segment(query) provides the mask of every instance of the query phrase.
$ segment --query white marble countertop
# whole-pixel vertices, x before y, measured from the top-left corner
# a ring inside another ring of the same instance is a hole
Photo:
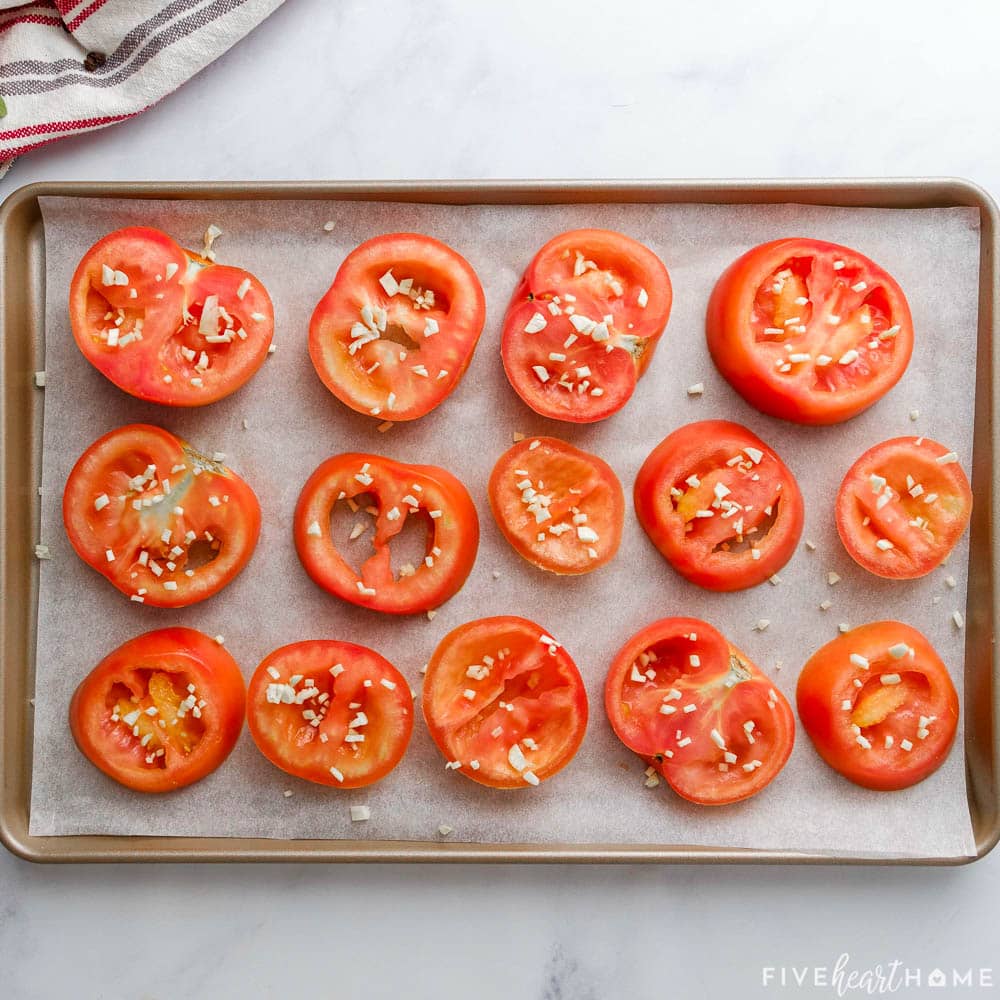
[[[558,3],[509,1],[499,8],[461,0],[424,1],[291,0],[251,37],[162,104],[132,123],[52,146],[20,161],[0,184],[0,196],[35,180],[842,176],[959,175],[1000,194],[1000,133],[996,125],[1000,7],[979,3],[802,4],[768,8],[773,24],[736,0],[711,5]],[[961,869],[337,866],[160,866],[36,867],[0,851],[0,995],[16,1000],[55,997],[215,998],[400,996],[602,1000],[613,997],[837,995],[822,983],[843,952],[857,971],[898,962],[912,970],[973,970],[973,995],[999,990],[1000,853]],[[976,988],[990,965],[992,987]]]

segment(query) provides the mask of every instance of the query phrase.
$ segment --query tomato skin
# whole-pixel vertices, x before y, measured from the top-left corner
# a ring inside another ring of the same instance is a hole
[[[851,248],[808,238],[785,238],[756,246],[731,264],[719,279],[710,296],[706,319],[707,345],[718,369],[740,395],[763,413],[797,423],[819,425],[842,422],[862,412],[885,395],[902,377],[913,351],[913,328],[908,303],[896,280],[878,265]],[[809,277],[802,276],[803,290],[811,300],[803,308],[811,314],[802,318],[807,329],[800,334],[770,337],[764,333],[769,323],[760,311],[767,307],[769,282],[793,260],[809,261]],[[780,372],[775,366],[786,342],[799,348],[790,353],[816,353],[812,360],[794,365],[792,371]],[[854,362],[841,365],[839,359],[855,348],[859,356]],[[813,388],[815,379],[834,384],[834,392]],[[816,367],[815,360],[824,352],[833,357],[828,365]],[[874,325],[866,325],[860,320],[865,303]],[[898,326],[893,336],[881,340],[876,334]],[[834,261],[844,261],[845,267],[835,271]],[[852,285],[864,282],[866,287],[856,292]]]
[[[433,238],[415,233],[393,233],[367,240],[350,253],[339,268],[332,285],[313,311],[309,332],[309,351],[315,370],[329,391],[352,410],[384,420],[403,421],[418,419],[437,407],[457,386],[470,362],[485,322],[485,297],[475,270],[456,250]],[[397,280],[413,280],[413,295],[401,292],[389,295],[379,279],[390,270]],[[381,331],[364,309],[386,310]],[[435,292],[431,303],[414,297],[418,289]],[[397,341],[387,334],[400,327],[405,333]],[[369,333],[359,337],[352,336],[359,325]]]
[[[143,599],[137,603],[166,608],[182,608],[213,596],[241,572],[251,558],[260,534],[261,516],[259,502],[248,484],[221,463],[212,461],[169,432],[153,425],[134,424],[120,427],[102,436],[85,451],[69,474],[63,495],[63,518],[68,537],[79,557],[126,595]],[[217,554],[188,577],[184,571],[194,545],[215,544]],[[129,481],[152,465],[157,469],[153,479],[136,488]],[[162,494],[164,501],[135,512],[133,503]],[[96,498],[103,494],[109,502],[101,509],[96,509]],[[163,489],[167,480],[172,484],[169,494]],[[170,540],[163,539],[163,530],[170,531]],[[142,562],[142,551],[146,551],[149,562]],[[175,545],[184,551],[171,553]],[[192,531],[196,539],[185,538]],[[172,472],[180,464],[185,469]]]
[[[633,394],[638,378],[645,373],[671,313],[672,291],[668,270],[652,250],[622,234],[596,228],[563,232],[544,245],[531,261],[513,295],[504,322],[500,353],[509,382],[524,402],[540,415],[573,423],[601,421],[621,409]],[[607,330],[588,332],[573,325],[582,318],[606,325]],[[592,267],[576,274],[578,251]],[[536,315],[545,322],[534,334],[527,331]],[[535,369],[537,365],[552,375],[543,383]],[[644,306],[638,304],[637,297],[643,293],[649,298]]]
[[[609,562],[618,551],[624,520],[624,496],[620,482],[611,467],[601,459],[557,438],[530,438],[517,443],[501,456],[494,468],[489,481],[488,496],[495,520],[508,542],[525,560],[542,569],[561,575],[578,575],[589,572]],[[543,484],[538,491],[552,502],[544,509],[550,516],[539,523],[524,499],[525,490],[518,487],[527,479]],[[598,536],[596,540],[579,536],[579,527],[589,528]],[[546,529],[562,524],[569,529],[556,535]],[[545,532],[545,541],[538,542],[538,532]],[[576,519],[582,515],[586,520],[577,526]]]
[[[899,437],[878,443],[861,455],[848,471],[838,491],[835,508],[837,531],[848,553],[859,565],[877,576],[894,579],[915,579],[926,575],[943,562],[966,530],[971,514],[973,499],[970,483],[958,461],[939,461],[955,456],[946,447],[927,438]],[[876,492],[871,476],[885,481]],[[893,545],[884,550],[877,547],[880,539]],[[918,526],[913,523],[918,518],[927,523]],[[867,516],[869,525],[862,523]]]
[[[653,544],[680,574],[697,585],[713,591],[731,591],[756,586],[779,571],[791,557],[800,538],[804,521],[803,498],[794,477],[773,450],[743,426],[728,421],[712,420],[688,424],[672,432],[650,454],[639,471],[634,486],[634,502],[638,518]],[[746,549],[729,551],[719,548],[742,523],[747,539],[759,537],[748,533],[753,526],[767,527],[767,507],[778,510],[761,543],[756,540]],[[724,519],[723,502],[742,502],[753,499],[752,509]],[[721,482],[736,501],[717,498],[709,484]],[[700,518],[681,506],[693,504],[699,509],[713,510],[712,518]],[[725,463],[740,453],[745,457],[742,464],[733,468]],[[675,507],[672,488],[683,493]],[[700,480],[697,487],[688,484],[690,475]],[[747,448],[752,456],[761,453],[759,463],[747,456]],[[758,559],[752,559],[751,547],[761,552]]]
[[[272,764],[289,774],[332,788],[361,788],[381,780],[400,762],[407,748],[413,728],[413,702],[408,682],[388,660],[365,646],[333,640],[305,640],[286,645],[270,653],[257,668],[250,682],[247,703],[247,725],[258,749]],[[295,675],[301,675],[304,693],[312,685],[321,695],[292,704],[271,702],[268,689],[284,685]],[[353,742],[344,741],[349,732],[364,736],[364,740]],[[335,677],[330,671],[337,663],[344,668]],[[341,773],[340,779],[331,772],[331,766]],[[318,725],[311,725],[318,714]],[[330,696],[321,702],[322,693]]]
[[[448,762],[460,761],[459,773],[480,784],[499,789],[525,788],[549,779],[570,762],[582,743],[588,718],[587,696],[578,668],[564,648],[536,623],[514,616],[501,616],[470,621],[451,631],[439,644],[427,666],[421,702],[430,735]],[[520,746],[528,766],[519,770],[510,759],[513,744]],[[481,676],[470,676],[470,668],[487,669]],[[464,696],[467,689],[477,693],[472,701]],[[501,708],[500,700],[514,708]]]
[[[72,698],[69,713],[70,729],[80,751],[99,769],[119,783],[135,791],[153,793],[168,792],[197,782],[218,768],[233,750],[242,729],[245,701],[245,687],[240,669],[226,649],[198,630],[174,627],[145,633],[126,642],[107,655],[80,683]],[[179,739],[172,726],[165,729],[175,740],[164,745],[153,718],[143,712],[136,723],[155,735],[145,748],[124,721],[112,721],[114,703],[109,704],[115,686],[133,691],[143,706],[152,702],[145,674],[171,677],[177,698],[188,695],[187,684],[194,684],[198,700],[207,702],[198,706],[200,737],[185,756]],[[161,745],[166,752],[164,766],[145,762],[147,755]]]
[[[460,590],[474,565],[480,537],[477,510],[465,486],[446,470],[433,466],[404,464],[373,454],[347,453],[329,458],[314,471],[301,492],[294,516],[294,539],[299,558],[310,577],[323,589],[352,604],[391,614],[411,614],[435,608]],[[375,553],[361,566],[360,577],[328,536],[331,513],[342,492],[345,500],[366,494],[374,495],[379,508],[374,539]],[[412,576],[395,578],[392,574],[389,543],[410,516],[426,517],[429,530],[425,561]],[[407,495],[418,502],[416,507],[404,500]],[[401,515],[393,519],[388,516],[394,509]],[[430,517],[432,511],[441,511],[440,516]],[[371,475],[371,482],[358,480]]]
[[[622,743],[657,768],[677,795],[700,805],[727,805],[755,795],[772,782],[788,761],[794,744],[795,724],[791,706],[758,667],[708,623],[695,618],[675,617],[656,621],[629,639],[613,660],[605,683],[605,709],[611,726]],[[748,735],[745,724],[750,720],[755,724]],[[724,754],[730,753],[737,759],[727,762]]]
[[[70,286],[69,311],[75,341],[88,361],[119,388],[137,398],[164,405],[189,407],[209,404],[233,393],[253,376],[266,359],[274,328],[273,306],[266,290],[258,279],[245,269],[215,264],[196,253],[182,249],[169,235],[149,227],[130,227],[107,234],[87,251],[77,268]],[[199,331],[203,304],[213,294],[233,321],[231,328],[219,317],[215,335],[231,337],[227,343],[210,343]],[[106,316],[119,310],[123,321],[117,328],[120,338],[134,332],[136,318],[142,319],[141,338],[125,345],[111,346],[99,335],[116,324]],[[127,276],[128,285],[104,285],[102,274],[105,265]],[[193,359],[182,356],[182,348],[195,353]],[[198,366],[204,351],[208,366]]]
[[[903,789],[923,780],[940,766],[947,756],[958,728],[959,701],[948,671],[927,639],[915,629],[897,621],[880,621],[858,627],[821,647],[804,665],[797,685],[797,706],[800,719],[819,755],[835,770],[854,783],[870,789],[882,791]],[[879,719],[878,714],[860,715],[869,697],[893,696],[897,690],[906,700]],[[887,651],[898,643],[905,644],[913,652],[896,659]],[[879,678],[889,674],[902,676],[902,683],[885,686]],[[868,660],[867,669],[850,662],[852,653]],[[874,720],[855,734],[853,719]],[[926,725],[926,736],[919,738],[921,717],[934,719]],[[863,736],[871,745],[864,749],[857,740]],[[885,747],[885,736],[891,737],[892,745]],[[859,690],[854,684],[855,678],[864,684]],[[912,744],[909,750],[902,744],[905,739]]]

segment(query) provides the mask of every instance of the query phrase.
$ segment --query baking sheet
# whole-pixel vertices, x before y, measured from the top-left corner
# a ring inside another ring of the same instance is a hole
[[[921,627],[949,664],[961,695],[963,641],[950,616],[965,603],[967,541],[963,540],[945,569],[921,581],[893,584],[864,574],[843,552],[830,517],[830,500],[847,466],[870,443],[901,433],[925,433],[954,447],[968,469],[971,446],[979,243],[976,209],[882,210],[776,206],[627,205],[470,207],[348,202],[150,202],[45,198],[47,284],[45,426],[41,537],[55,556],[41,571],[31,834],[82,833],[400,839],[436,839],[440,822],[455,827],[450,839],[481,842],[690,844],[878,856],[973,855],[961,731],[948,762],[920,787],[886,796],[853,788],[820,763],[803,734],[788,766],[767,792],[741,805],[706,811],[682,802],[665,788],[642,788],[642,765],[618,744],[604,720],[600,692],[607,664],[625,638],[656,617],[681,613],[707,618],[739,644],[791,697],[800,664],[843,623],[895,616]],[[248,676],[268,650],[297,639],[330,635],[372,645],[396,663],[419,693],[420,667],[445,631],[470,618],[495,613],[525,614],[562,640],[578,662],[591,694],[592,716],[586,742],[571,766],[553,781],[520,794],[492,793],[445,769],[419,721],[405,761],[381,785],[353,792],[315,788],[272,769],[246,735],[223,769],[193,788],[162,798],[137,797],[100,775],[75,751],[64,722],[71,691],[107,650],[145,629],[180,623],[222,634]],[[806,533],[818,551],[799,550],[778,584],[735,595],[708,594],[678,578],[653,550],[630,514],[616,562],[586,578],[559,581],[525,564],[509,549],[490,519],[484,490],[490,469],[515,432],[557,434],[608,459],[628,490],[645,455],[670,429],[709,416],[743,421],[777,450],[799,478],[806,500]],[[704,346],[703,309],[713,281],[728,262],[754,243],[797,232],[853,245],[893,271],[908,294],[918,335],[913,360],[903,382],[878,406],[845,426],[799,429],[762,416],[743,403],[714,371]],[[276,303],[278,352],[239,394],[201,411],[174,413],[126,397],[80,360],[64,312],[69,276],[86,247],[110,229],[134,223],[156,224],[196,248],[209,221],[225,230],[216,245],[220,261],[248,266],[266,283]],[[206,450],[222,450],[260,495],[265,518],[262,540],[249,570],[217,598],[175,613],[130,604],[75,557],[63,534],[58,501],[71,463],[94,438],[117,425],[138,420],[160,423]],[[346,410],[321,387],[304,352],[308,316],[347,251],[372,234],[405,229],[428,232],[451,243],[473,262],[487,291],[488,323],[470,371],[452,399],[425,419],[380,435],[374,422]],[[622,229],[651,246],[669,266],[676,291],[673,316],[651,367],[626,409],[601,425],[575,428],[537,418],[518,401],[504,379],[498,353],[499,322],[518,273],[539,245],[562,229],[586,225]],[[434,619],[389,619],[342,604],[315,588],[300,568],[290,540],[290,517],[300,485],[323,457],[350,448],[452,467],[467,482],[481,512],[483,536],[477,565],[465,588]],[[349,822],[348,804],[369,803],[373,818],[363,826]],[[705,396],[689,399],[685,386],[704,381]],[[761,616],[772,620],[766,633],[750,631]],[[831,568],[843,577],[832,589],[824,577]]]

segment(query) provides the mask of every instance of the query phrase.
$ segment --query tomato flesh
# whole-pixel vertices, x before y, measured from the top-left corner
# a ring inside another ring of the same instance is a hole
[[[216,769],[232,751],[242,727],[246,691],[239,668],[226,649],[199,631],[186,628],[168,628],[138,636],[111,652],[78,686],[70,706],[70,728],[80,750],[98,769],[125,786],[141,792],[165,792],[192,784]]]
[[[243,569],[254,551],[260,532],[260,506],[250,486],[222,463],[199,452],[164,429],[138,424],[121,427],[101,437],[85,451],[70,473],[63,495],[63,518],[69,539],[80,557],[133,601],[158,607],[180,608],[215,595]]]
[[[413,723],[413,701],[407,681],[391,663],[371,649],[351,643],[329,640],[309,640],[286,645],[268,655],[257,668],[249,685],[247,709],[248,727],[259,750],[278,768],[309,781],[331,787],[352,788],[367,786],[386,776],[402,759],[411,735]]]
[[[164,233],[148,227],[131,227],[110,233],[91,247],[78,266],[71,283],[69,311],[73,333],[81,352],[100,372],[125,392],[144,400],[172,406],[201,406],[218,400],[239,389],[265,361],[274,329],[273,305],[261,281],[244,269],[217,264],[180,246]]]
[[[864,453],[847,472],[837,494],[835,513],[838,532],[849,554],[859,565],[879,576],[897,579],[920,578],[941,564],[957,543],[969,523],[973,500],[970,484],[954,452],[927,438],[901,437],[879,443]]]
[[[605,685],[605,708],[613,730],[626,747],[650,762],[681,797],[703,805],[722,805],[742,800],[759,792],[775,778],[789,758],[794,742],[794,719],[790,705],[759,668],[709,624],[694,618],[669,618],[653,623],[632,638],[619,652],[611,665]]]
[[[475,562],[479,537],[478,515],[469,493],[459,480],[439,467],[400,463],[372,454],[348,453],[332,457],[320,465],[306,483],[297,504],[294,522],[295,545],[304,568],[318,585],[346,601],[386,613],[409,614],[432,609],[452,597],[462,587]],[[390,545],[411,519],[426,531],[422,553],[416,562],[393,567]],[[337,505],[346,505],[356,514],[350,534],[334,539],[332,516]],[[373,552],[358,567],[345,551],[350,546],[371,546]],[[360,520],[366,510],[375,518],[372,535]],[[356,497],[364,501],[361,515]]]
[[[719,279],[710,297],[706,324],[708,347],[720,372],[745,399],[764,413],[803,424],[829,424],[849,419],[875,403],[896,384],[907,367],[913,348],[913,328],[908,304],[897,282],[877,264],[850,248],[812,239],[786,238],[755,247],[732,264]]]
[[[960,703],[947,669],[927,639],[918,630],[894,620],[867,624],[837,637],[813,654],[800,673],[797,689],[797,705],[800,718],[819,755],[834,769],[854,783],[876,790],[893,790],[908,787],[926,778],[946,759],[957,730]]]
[[[330,288],[314,310],[309,329],[309,353],[317,373],[330,392],[355,411],[395,422],[417,419],[434,409],[456,388],[470,362],[485,321],[485,296],[472,266],[452,248],[430,237],[409,232],[379,236],[360,245],[344,260]]]
[[[489,481],[489,501],[497,524],[513,548],[530,563],[557,574],[576,575],[589,572],[610,561],[618,551],[624,520],[624,497],[620,482],[612,469],[601,459],[554,438],[532,438],[517,443],[498,460]]]
[[[800,537],[804,518],[803,500],[794,476],[770,447],[742,426],[728,421],[712,420],[689,424],[671,433],[646,459],[635,481],[634,500],[638,519],[656,547],[679,573],[690,581],[711,590],[730,591],[754,586],[774,575],[791,557]]]
[[[632,395],[639,377],[646,371],[669,317],[673,295],[667,269],[650,249],[624,235],[604,230],[589,229],[564,232],[542,247],[530,263],[511,300],[504,322],[501,351],[505,371],[513,388],[527,405],[544,417],[580,423],[602,420],[621,409]]]
[[[455,629],[440,642],[428,665],[423,687],[423,713],[432,737],[446,759],[446,766],[481,784],[506,789],[532,787],[556,774],[572,759],[582,742],[589,713],[584,683],[574,662],[559,642],[533,622],[512,615],[471,621]]]

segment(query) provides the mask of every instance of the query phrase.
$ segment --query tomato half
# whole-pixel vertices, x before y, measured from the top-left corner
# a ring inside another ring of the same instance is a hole
[[[504,367],[511,385],[526,404],[542,416],[577,423],[600,421],[621,409],[633,394],[638,378],[645,373],[670,314],[673,294],[667,268],[651,249],[619,233],[594,228],[565,232],[545,244],[531,261],[511,299],[504,322],[501,349]]]
[[[245,688],[241,672],[229,652],[206,635],[191,628],[169,628],[138,635],[111,652],[83,679],[72,698],[69,714],[71,732],[81,752],[100,770],[126,787],[143,792],[164,792],[190,785],[216,770],[233,750],[242,728],[245,705]]]
[[[672,432],[646,459],[635,481],[634,500],[639,521],[655,546],[679,573],[690,581],[711,590],[730,591],[755,586],[775,574],[791,558],[804,526],[803,498],[794,477],[773,450],[743,426],[728,421],[714,420],[691,423]]]
[[[613,660],[605,685],[605,708],[613,730],[625,746],[651,763],[681,797],[703,805],[721,805],[743,800],[759,792],[775,778],[789,758],[794,744],[795,725],[791,706],[760,669],[710,625],[695,618],[668,618],[652,623],[627,642]]]
[[[947,756],[957,730],[960,703],[947,669],[927,639],[915,629],[898,621],[880,621],[855,628],[821,647],[802,668],[797,687],[797,706],[800,719],[820,756],[834,769],[856,784],[876,790],[896,790],[918,783],[938,768]]]
[[[245,269],[217,264],[180,246],[164,232],[146,227],[131,227],[109,233],[88,250],[78,266],[71,283],[69,309],[74,338],[85,357],[115,385],[139,399],[174,406],[201,406],[228,396],[249,380],[265,360],[273,336],[274,316],[271,300],[262,283]]]
[[[494,467],[489,483],[489,500],[495,520],[512,547],[530,563],[551,572],[566,575],[587,573],[611,560],[618,550],[624,521],[624,497],[620,481],[607,463],[558,439],[545,437],[522,440],[503,454]]]
[[[372,454],[347,453],[332,457],[320,465],[305,484],[297,504],[294,521],[294,538],[299,557],[309,576],[322,588],[350,603],[392,614],[409,614],[435,608],[461,589],[475,562],[479,538],[479,524],[475,506],[465,486],[455,477],[439,467],[405,464]],[[394,567],[390,544],[412,518],[425,530],[425,543],[416,565],[407,562]],[[341,540],[333,538],[334,512],[338,505],[349,508],[357,515]],[[355,569],[355,558],[344,553],[349,546],[370,544],[375,551]],[[369,537],[365,514],[374,516],[374,533]]]
[[[878,443],[863,454],[847,472],[836,498],[836,521],[838,532],[849,554],[857,563],[874,574],[887,578],[910,579],[924,576],[940,564],[957,543],[969,523],[973,499],[970,484],[954,452],[927,438],[901,437]]]
[[[854,249],[808,238],[784,238],[755,247],[737,260],[722,274],[711,294],[707,314],[707,343],[717,368],[742,397],[764,413],[802,424],[830,424],[847,420],[874,404],[900,380],[909,362],[913,346],[913,326],[907,301],[899,285],[886,271]]]
[[[135,424],[118,428],[101,437],[83,453],[68,477],[63,496],[63,518],[69,540],[80,557],[134,602],[177,609],[211,597],[231,581],[248,563],[259,537],[261,518],[259,502],[249,486],[219,460],[204,455],[167,431],[151,425]]]
[[[556,774],[573,758],[583,739],[588,717],[588,703],[583,681],[573,660],[559,642],[534,622],[518,617],[502,616],[471,621],[451,631],[439,644],[428,665],[423,687],[422,708],[431,736],[447,760],[447,766],[481,784],[504,789],[534,786]]]
[[[456,388],[470,362],[485,321],[485,294],[472,266],[452,248],[425,235],[398,232],[368,240],[351,252],[341,265],[331,286],[314,310],[309,329],[309,353],[317,373],[330,392],[355,411],[394,421],[416,420],[435,408]]]
[[[413,701],[407,681],[389,661],[368,647],[332,640],[309,640],[286,645],[269,654],[257,668],[248,686],[247,723],[256,745],[269,761],[285,772],[319,784],[343,788],[368,786],[386,776],[403,758],[413,728]]]

